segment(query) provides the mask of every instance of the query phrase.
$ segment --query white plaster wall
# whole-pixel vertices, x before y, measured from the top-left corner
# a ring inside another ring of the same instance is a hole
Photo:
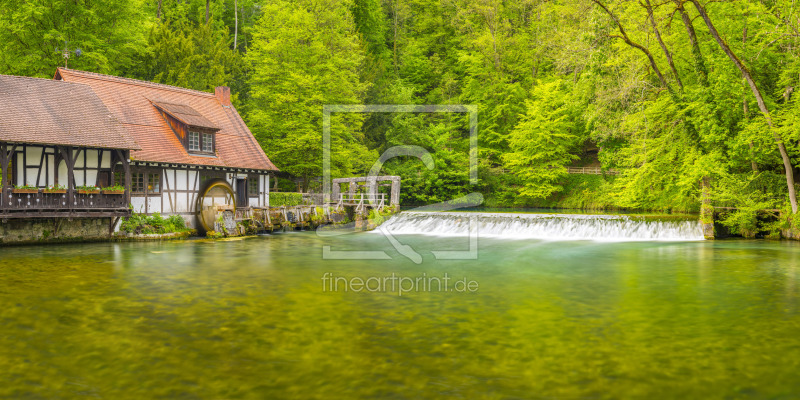
[[[148,213],[151,214],[158,212],[160,213],[162,212],[161,205],[161,198],[159,197],[149,197],[147,198],[148,204]]]
[[[133,207],[133,211],[139,213],[144,213],[145,211],[145,197],[133,196],[131,198],[131,204]]]
[[[97,150],[86,150],[86,167],[93,168],[98,168],[99,156],[99,151]],[[90,183],[93,180],[89,180]]]
[[[39,168],[26,168],[27,170],[27,178],[25,182],[26,185],[36,186],[37,184],[37,175],[39,171]]]
[[[37,147],[26,147],[27,156],[29,165],[38,165],[40,161],[43,150],[43,148]]]
[[[163,201],[164,208],[161,212],[165,215],[173,213],[174,202],[175,202],[173,190],[175,189],[175,180],[174,176],[175,172],[173,169],[162,169],[162,186],[161,188],[162,192],[161,196]]]
[[[68,183],[68,171],[67,167],[66,162],[62,160],[59,164],[58,167],[58,176],[59,184],[66,187]]]
[[[187,190],[187,171],[181,170],[177,171],[176,170],[175,181],[176,179],[175,186],[172,188],[179,190]]]
[[[96,185],[97,181],[97,172],[96,168],[91,170],[87,170],[86,173],[86,182],[82,184],[87,185]],[[82,174],[78,174],[81,175],[82,177]],[[96,159],[95,162],[97,161]]]
[[[111,151],[103,151],[103,155],[101,168],[106,169],[112,168],[111,167],[110,163],[111,161]]]
[[[167,215],[173,212],[173,206],[171,202],[174,202],[174,199],[172,199],[173,195],[172,193],[162,189],[162,192],[161,197],[163,201],[163,207],[162,214]],[[166,182],[166,179],[163,181]]]
[[[188,194],[184,193],[176,193],[174,200],[175,208],[174,212],[190,212],[191,210],[188,204]]]
[[[188,171],[189,186],[190,190],[199,191],[199,187],[198,171],[190,171],[192,170]]]
[[[169,169],[162,170],[163,180],[163,185],[162,190],[175,190],[175,180],[174,176],[175,174],[175,170]]]
[[[270,176],[268,175],[264,175],[265,183],[264,189],[265,187],[264,194],[265,199],[264,202],[264,206],[267,207],[271,204],[269,204],[270,183]]]
[[[42,179],[42,184],[48,186],[55,184],[55,174],[54,155],[48,153],[47,158],[47,171],[46,178],[44,173]]]
[[[26,147],[25,153],[27,154],[27,165],[40,165],[42,153],[44,148],[37,147]],[[34,168],[27,168],[27,179],[25,180],[25,184],[35,186],[37,185],[37,177],[40,167]],[[18,166],[23,167],[21,156]],[[22,181],[21,176],[18,182]],[[22,168],[17,169],[21,172]]]

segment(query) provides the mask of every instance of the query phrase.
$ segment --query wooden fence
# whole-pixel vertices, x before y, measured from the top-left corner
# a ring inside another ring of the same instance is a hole
[[[607,170],[604,172],[601,167],[568,167],[568,174],[586,174],[601,175],[603,174],[614,175],[618,174],[618,171],[611,169]]]

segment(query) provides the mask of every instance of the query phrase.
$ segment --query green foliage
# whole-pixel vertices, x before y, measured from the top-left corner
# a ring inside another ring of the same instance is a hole
[[[295,206],[304,204],[303,203],[302,193],[280,192],[269,192],[269,205],[273,207],[286,206]]]
[[[386,220],[380,212],[375,210],[376,209],[373,209],[369,211],[368,220],[369,218],[370,223],[377,225],[380,225]]]
[[[248,124],[266,152],[281,170],[304,178],[303,191],[307,189],[311,177],[322,175],[322,158],[323,104],[358,104],[368,84],[359,80],[359,70],[364,62],[364,49],[351,14],[351,3],[343,0],[304,1],[269,0],[263,4],[262,15],[253,31],[254,40],[245,57],[250,69],[251,102],[247,116]],[[357,113],[337,113],[330,118],[331,156],[331,172],[334,177],[365,173],[377,156],[363,145],[364,136],[360,129],[365,116]]]
[[[545,198],[523,198],[515,196],[516,191],[512,189],[506,192],[501,192],[500,198],[493,196],[487,198],[485,205],[489,207],[499,207],[508,206],[528,208],[561,208],[584,209],[621,209],[625,208],[615,201],[614,195],[615,191],[615,177],[611,175],[604,176],[600,175],[569,174],[559,179],[557,183],[562,189]]]
[[[739,208],[742,214],[729,216],[732,226],[753,230],[747,223],[758,207],[779,208],[788,200],[787,182],[773,134],[782,138],[792,165],[800,164],[800,98],[794,93],[800,85],[798,9],[787,2],[749,0],[705,3],[714,26],[749,70],[764,99],[764,114],[739,69],[722,50],[692,3],[653,2],[653,20],[648,17],[647,4],[620,0],[518,1],[261,0],[221,1],[184,0],[5,1],[0,7],[0,73],[49,78],[63,60],[56,47],[82,48],[84,55],[68,60],[72,68],[132,77],[207,91],[221,85],[231,85],[235,103],[268,156],[282,170],[301,178],[304,192],[322,172],[323,106],[339,104],[473,104],[479,111],[478,185],[469,185],[469,119],[460,113],[332,113],[330,120],[332,176],[364,176],[381,153],[396,145],[419,145],[432,155],[435,168],[429,169],[414,157],[389,159],[381,173],[402,175],[401,201],[406,205],[431,204],[481,191],[489,205],[698,210],[700,205],[699,180],[711,178],[715,205]],[[590,163],[620,172],[614,178],[567,176],[568,166]],[[295,183],[284,179],[278,181],[282,191],[296,190]],[[618,23],[622,26],[635,47],[620,38]],[[689,31],[696,31],[697,47],[689,38]],[[683,11],[691,28],[684,26]]]
[[[215,239],[222,238],[226,237],[226,234],[224,233],[213,231],[207,231],[206,233],[206,237],[210,239]]]
[[[727,175],[720,178],[712,197],[715,205],[720,206],[732,205],[737,208],[722,214],[717,220],[729,229],[731,233],[750,238],[754,237],[761,232],[776,234],[780,228],[776,223],[778,211],[765,212],[764,210],[776,210],[786,203],[786,198],[779,195],[784,192],[781,179],[777,174],[766,172],[733,175]],[[767,218],[767,214],[771,214],[771,218]],[[791,215],[791,211],[787,210],[788,215]]]
[[[213,23],[206,24],[201,22],[194,23],[184,18],[167,19],[153,26],[148,37],[148,53],[144,60],[138,73],[142,79],[203,91],[213,91],[216,86],[230,85],[236,75],[241,73],[242,63],[238,53],[229,48],[230,39],[226,28]],[[231,95],[237,94],[235,89]]]
[[[509,137],[510,151],[502,156],[507,167],[524,181],[518,195],[527,198],[545,198],[562,189],[558,182],[567,175],[567,165],[580,157],[573,154],[576,147],[584,142],[586,138],[576,113],[580,104],[570,100],[566,97],[569,93],[564,89],[565,83],[560,81],[539,84],[534,87],[532,100],[526,102],[527,110],[520,122],[511,133]]]
[[[158,212],[150,216],[143,214],[134,213],[129,218],[124,218],[120,226],[121,231],[131,234],[161,234],[179,232],[185,232],[190,230],[186,225],[185,220],[180,215],[172,215],[167,218],[163,218]]]
[[[14,189],[29,190],[39,189],[38,188],[38,187],[31,185],[14,185]]]
[[[0,73],[4,74],[52,78],[56,67],[64,65],[64,58],[56,49],[64,49],[65,43],[70,50],[81,48],[83,54],[77,57],[73,54],[69,60],[70,68],[113,74],[124,74],[134,68],[146,52],[145,35],[154,20],[143,0],[106,0],[90,1],[52,0],[4,0],[0,6]]]

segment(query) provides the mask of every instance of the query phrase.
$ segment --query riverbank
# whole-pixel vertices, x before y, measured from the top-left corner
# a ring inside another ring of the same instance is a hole
[[[117,241],[150,241],[173,240],[181,240],[195,237],[199,237],[196,230],[185,230],[187,231],[165,233],[143,234],[117,233],[110,240]]]

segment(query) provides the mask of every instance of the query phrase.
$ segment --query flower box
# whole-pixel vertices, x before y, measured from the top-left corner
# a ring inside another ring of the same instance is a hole
[[[39,192],[39,189],[12,189],[12,193],[19,194],[35,194]]]
[[[50,194],[63,194],[67,193],[67,190],[65,189],[45,189],[44,188],[43,193]]]
[[[125,193],[125,191],[123,190],[103,190],[102,192],[103,194],[114,195],[121,195]]]
[[[76,191],[80,194],[99,194],[100,192],[100,190],[99,189],[93,190],[80,189]]]

